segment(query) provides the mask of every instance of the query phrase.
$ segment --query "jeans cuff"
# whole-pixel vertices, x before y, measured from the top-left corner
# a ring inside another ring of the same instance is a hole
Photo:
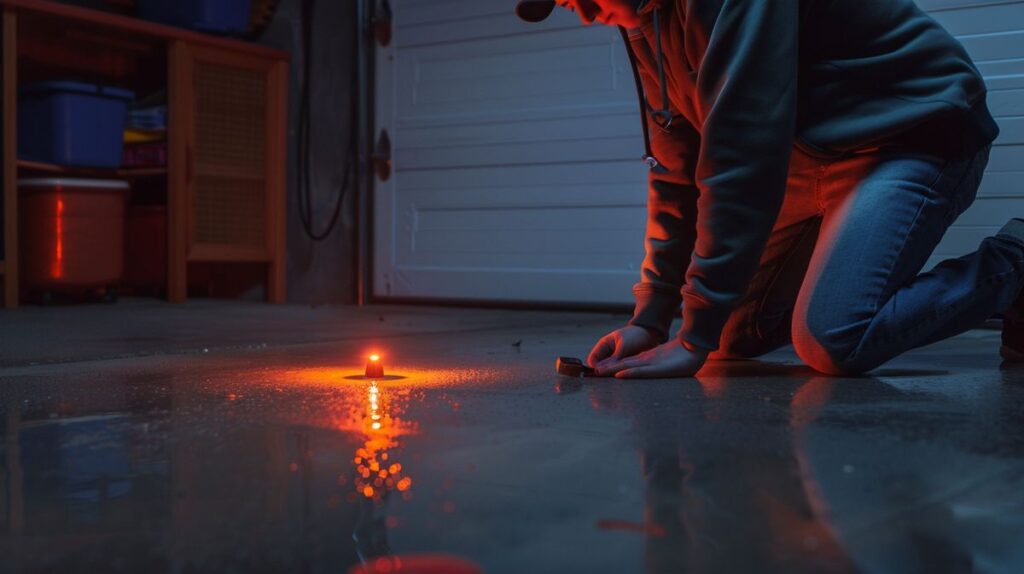
[[[1024,219],[1013,218],[1003,226],[1003,227],[997,234],[997,236],[1001,236],[1012,241],[1024,249]]]

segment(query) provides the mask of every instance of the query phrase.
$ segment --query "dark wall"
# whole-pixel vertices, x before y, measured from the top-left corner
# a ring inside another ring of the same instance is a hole
[[[338,224],[330,236],[321,242],[313,242],[305,232],[299,216],[299,197],[297,179],[299,140],[298,124],[303,63],[302,44],[302,13],[300,0],[283,0],[271,24],[262,35],[262,42],[292,53],[288,143],[289,154],[288,177],[288,288],[290,301],[302,303],[349,303],[355,300],[356,287],[354,187],[349,183]],[[352,131],[351,79],[354,62],[355,0],[314,0],[311,107],[311,159],[310,192],[315,230],[318,234],[325,229],[339,197]]]

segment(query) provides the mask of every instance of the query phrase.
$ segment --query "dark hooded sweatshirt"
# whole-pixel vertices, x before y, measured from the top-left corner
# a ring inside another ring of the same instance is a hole
[[[651,171],[649,190],[646,252],[641,281],[634,289],[637,305],[631,324],[647,327],[667,338],[669,326],[682,301],[684,323],[678,337],[691,346],[714,351],[731,311],[745,293],[783,203],[792,146],[825,158],[891,141],[948,142],[949,153],[971,153],[991,143],[999,132],[985,104],[985,84],[961,44],[910,0],[649,0],[643,10],[645,25],[628,33],[650,109],[668,107],[675,118],[669,130],[661,130],[649,116],[652,152],[664,169]],[[669,102],[661,102],[654,19],[658,18]]]

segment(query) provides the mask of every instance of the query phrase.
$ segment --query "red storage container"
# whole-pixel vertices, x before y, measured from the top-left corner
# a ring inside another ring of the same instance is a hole
[[[123,253],[125,208],[129,186],[124,181],[77,179],[28,179],[19,181],[23,277],[25,286],[28,290],[76,290],[102,288],[118,284],[123,274]]]

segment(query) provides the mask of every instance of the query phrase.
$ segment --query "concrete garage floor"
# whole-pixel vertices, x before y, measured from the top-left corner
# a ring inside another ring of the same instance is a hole
[[[818,377],[786,349],[762,360],[711,364],[697,380],[659,381],[567,380],[552,374],[558,354],[584,356],[595,337],[622,323],[625,317],[596,314],[461,310],[406,307],[318,308],[202,302],[179,307],[128,300],[115,306],[24,310],[0,315],[0,572],[345,572],[362,561],[394,570],[376,556],[398,555],[405,569],[428,553],[444,573],[449,560],[468,560],[488,572],[1024,572],[1024,371],[1000,366],[997,331],[975,331],[906,356],[866,378]],[[395,380],[355,381],[370,350],[380,350]]]

